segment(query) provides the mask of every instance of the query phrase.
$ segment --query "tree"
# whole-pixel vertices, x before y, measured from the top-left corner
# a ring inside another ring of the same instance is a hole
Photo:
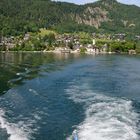
[[[92,44],[92,39],[89,33],[81,32],[79,34],[80,39],[80,43],[83,44]]]
[[[74,43],[70,42],[69,41],[68,46],[70,49],[73,49],[73,44]]]
[[[55,35],[53,33],[49,33],[49,34],[44,36],[43,39],[46,43],[47,42],[49,47],[53,47],[52,46],[55,41]]]

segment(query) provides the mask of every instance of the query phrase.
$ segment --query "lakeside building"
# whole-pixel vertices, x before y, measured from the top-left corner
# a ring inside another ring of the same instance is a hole
[[[1,37],[0,42],[0,46],[2,46],[0,47],[5,46],[6,50],[9,51],[9,49],[16,47],[15,46],[15,39],[12,35],[11,37]]]
[[[24,36],[23,40],[26,41],[28,41],[30,38],[30,34],[28,33],[27,32]]]
[[[135,38],[136,40],[140,40],[140,35],[136,35]]]

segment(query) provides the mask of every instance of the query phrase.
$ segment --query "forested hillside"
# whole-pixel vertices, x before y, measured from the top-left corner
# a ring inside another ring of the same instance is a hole
[[[140,29],[139,31],[140,23],[140,8],[136,6],[130,6],[119,3],[115,0],[101,0],[97,2],[89,4],[83,5],[78,5],[62,2],[53,2],[49,0],[0,0],[0,35],[17,35],[22,34],[26,32],[32,32],[36,31],[40,28],[52,28],[60,32],[74,32],[78,31],[95,32],[122,32],[140,34]]]

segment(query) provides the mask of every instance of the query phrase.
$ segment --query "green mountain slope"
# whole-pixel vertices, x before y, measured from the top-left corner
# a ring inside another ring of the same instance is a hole
[[[68,32],[83,31],[92,32],[96,31],[101,32],[124,32],[131,33],[140,34],[140,7],[121,4],[114,0],[101,0],[97,2],[89,4],[83,5],[78,5],[62,2],[53,2],[49,0],[0,0],[0,34],[5,35],[16,35],[27,32],[32,31],[36,31],[40,28],[51,28],[55,29],[60,32]]]

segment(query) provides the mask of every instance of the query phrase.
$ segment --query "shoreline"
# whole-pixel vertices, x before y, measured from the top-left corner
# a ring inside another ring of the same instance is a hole
[[[71,51],[68,53],[68,52],[54,51],[0,51],[0,53],[47,53],[60,54],[80,54],[95,55],[100,55],[101,53],[101,55],[105,54],[109,55],[108,54],[112,55],[110,54],[115,54],[124,55],[122,54],[131,55],[140,55],[140,54],[136,53],[137,54],[129,54],[129,52],[119,52],[121,53],[113,52],[101,52],[97,53],[89,52],[80,53],[82,52]]]

